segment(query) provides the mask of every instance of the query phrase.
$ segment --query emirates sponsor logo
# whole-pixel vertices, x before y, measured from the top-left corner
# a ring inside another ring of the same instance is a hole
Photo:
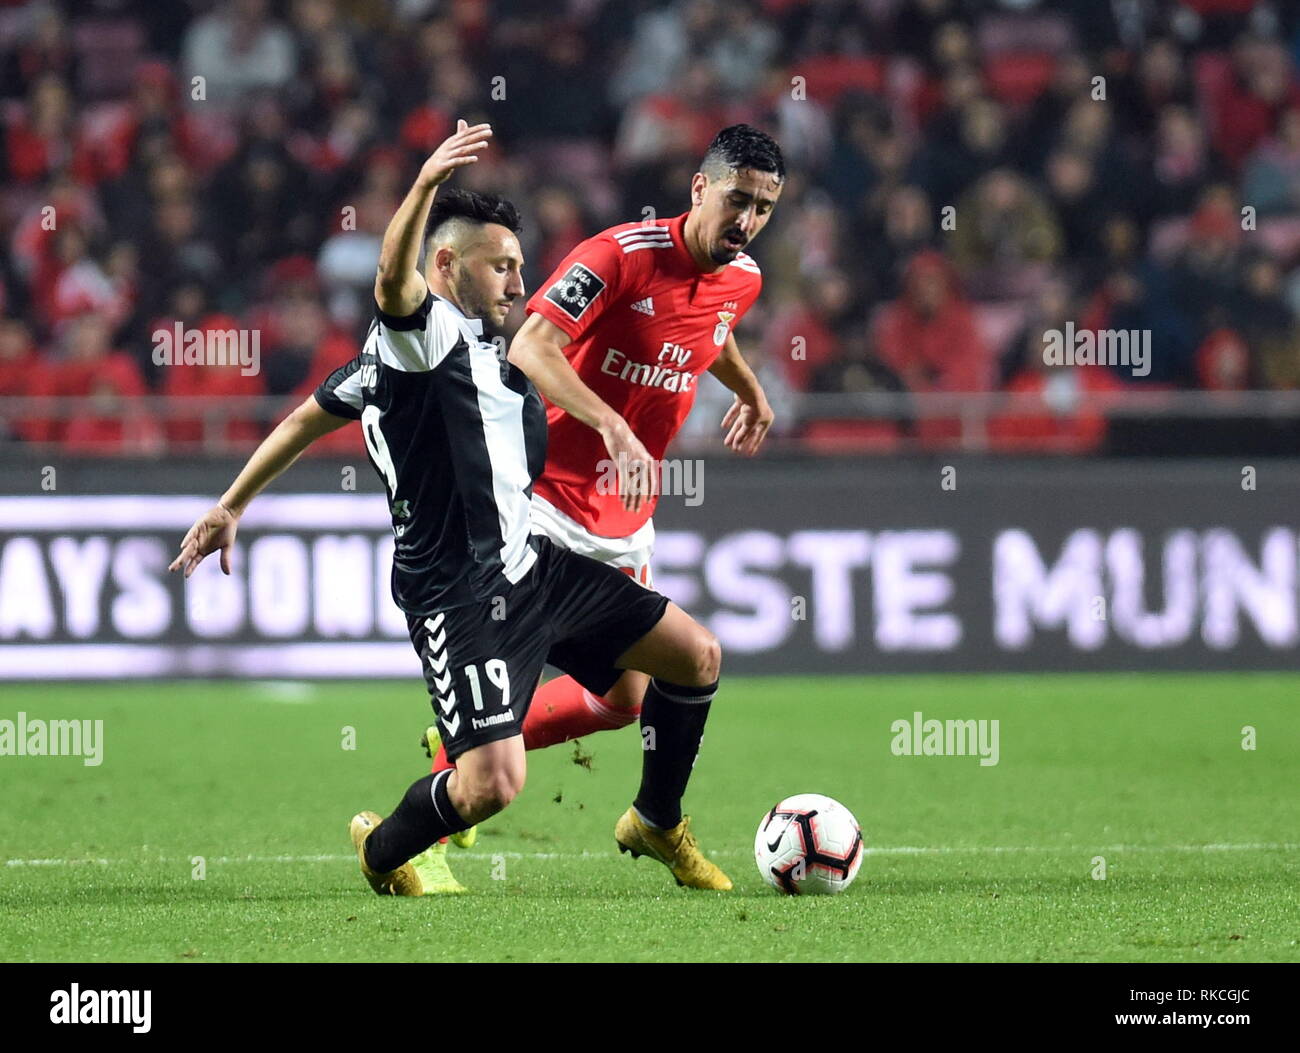
[[[636,362],[617,349],[609,348],[600,370],[607,375],[616,376],[629,383],[671,391],[692,391],[695,375],[678,367],[683,366],[691,356],[691,351],[674,344],[665,343],[657,363],[646,363]]]

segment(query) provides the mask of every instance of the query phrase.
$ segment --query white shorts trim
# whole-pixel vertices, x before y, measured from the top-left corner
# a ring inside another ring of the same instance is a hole
[[[534,493],[530,509],[531,532],[548,537],[556,545],[615,567],[632,571],[634,579],[646,585],[650,584],[650,563],[653,552],[655,536],[653,521],[649,520],[628,538],[605,538],[590,533],[587,529]]]

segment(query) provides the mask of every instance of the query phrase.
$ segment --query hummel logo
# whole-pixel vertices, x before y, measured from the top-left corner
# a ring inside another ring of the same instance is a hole
[[[631,303],[631,309],[652,317],[655,315],[652,297],[646,297],[645,299]]]

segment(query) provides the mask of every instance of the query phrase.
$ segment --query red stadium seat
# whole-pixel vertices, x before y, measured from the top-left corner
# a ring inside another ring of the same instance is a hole
[[[1046,89],[1054,74],[1056,62],[1054,55],[1043,53],[1017,53],[993,57],[984,66],[985,79],[993,95],[1011,107],[1025,106],[1036,98]]]
[[[1233,75],[1231,60],[1226,54],[1219,52],[1203,52],[1193,59],[1192,73],[1200,109],[1212,138],[1216,135],[1218,117],[1230,92]]]
[[[846,56],[818,56],[800,63],[798,71],[807,77],[807,90],[809,97],[824,104],[833,104],[846,92],[855,91],[881,95],[885,88],[886,78],[886,60],[878,57]]]
[[[1182,0],[1183,5],[1205,15],[1225,14],[1230,15],[1248,15],[1258,4],[1258,0]]]

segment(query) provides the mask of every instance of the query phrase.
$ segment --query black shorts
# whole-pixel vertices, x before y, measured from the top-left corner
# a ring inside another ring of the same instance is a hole
[[[424,616],[407,616],[408,629],[422,664],[426,684],[449,760],[470,748],[521,734],[523,721],[544,666],[549,662],[569,674],[593,694],[602,695],[611,688],[623,672],[613,664],[619,656],[660,622],[669,600],[613,567],[557,547],[548,538],[533,536],[539,557],[527,576],[497,597]]]

